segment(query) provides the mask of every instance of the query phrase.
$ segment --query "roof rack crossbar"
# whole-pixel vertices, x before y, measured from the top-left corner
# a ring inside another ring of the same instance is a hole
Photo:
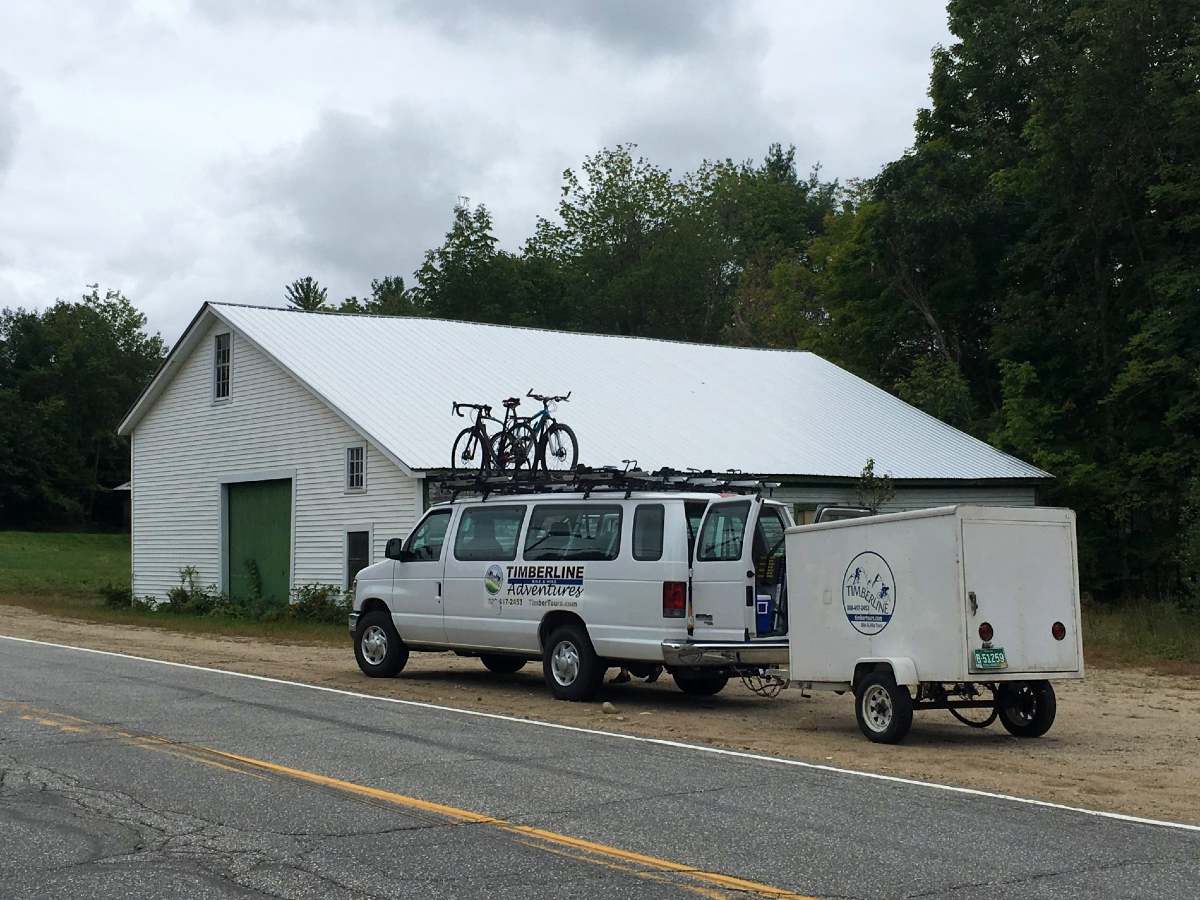
[[[465,471],[433,472],[426,476],[427,480],[449,491],[453,500],[464,494],[478,494],[485,500],[492,495],[579,492],[587,500],[593,493],[623,493],[628,500],[634,491],[720,493],[769,495],[780,483],[766,481],[764,477],[738,472],[719,473],[690,470],[686,472],[665,468],[652,472],[636,469],[626,471],[613,466],[599,467],[578,466],[572,470],[561,472],[518,472]]]

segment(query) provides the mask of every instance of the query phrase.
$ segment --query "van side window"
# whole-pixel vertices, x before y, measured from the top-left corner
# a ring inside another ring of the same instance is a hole
[[[777,507],[764,505],[759,516],[754,535],[753,554],[756,563],[760,560],[770,557],[782,556],[784,552],[784,542],[785,524]]]
[[[703,561],[735,561],[741,559],[745,531],[750,508],[749,501],[735,503],[712,505],[703,525],[698,544],[697,559]]]
[[[621,526],[621,507],[590,504],[572,505],[559,504],[535,506],[532,512],[523,555],[525,561],[560,560],[569,561],[614,560],[619,554]]]
[[[685,510],[687,526],[688,548],[688,558],[689,564],[693,560],[695,547],[699,529],[709,501],[685,501]]]
[[[465,508],[456,535],[454,549],[455,558],[462,561],[510,561],[515,559],[518,538],[525,512],[525,506],[487,507]]]
[[[406,549],[412,553],[415,560],[435,561],[439,559],[450,519],[450,509],[433,511],[421,522],[408,538]]]
[[[635,560],[652,561],[661,559],[663,550],[663,537],[665,510],[663,504],[643,504],[636,507],[634,519],[632,556]]]

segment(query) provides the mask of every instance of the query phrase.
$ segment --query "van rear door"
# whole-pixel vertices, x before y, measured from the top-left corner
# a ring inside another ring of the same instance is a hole
[[[717,501],[709,504],[695,542],[692,575],[692,609],[695,621],[694,637],[698,640],[741,641],[747,638],[753,611],[754,572],[751,560],[750,526],[758,510],[759,502],[750,496]]]

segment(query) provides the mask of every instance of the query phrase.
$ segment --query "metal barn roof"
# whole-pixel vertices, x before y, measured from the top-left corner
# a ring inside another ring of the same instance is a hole
[[[1043,479],[1051,476],[938,420],[812,353],[717,346],[639,338],[573,333],[430,319],[315,313],[227,304],[207,304],[189,328],[198,338],[206,309],[250,340],[389,455],[413,471],[449,467],[453,438],[469,421],[451,415],[452,401],[490,403],[499,418],[503,397],[573,391],[570,401],[559,406],[558,417],[573,428],[579,440],[581,464],[604,465],[635,458],[644,470],[665,466],[819,477],[856,477],[869,457],[876,461],[876,471],[899,479],[946,480]],[[154,401],[163,385],[152,384],[120,426],[126,433]],[[155,381],[168,381],[173,370],[169,359]],[[530,415],[541,406],[526,398],[520,412]],[[176,349],[186,355],[189,334],[185,333]]]

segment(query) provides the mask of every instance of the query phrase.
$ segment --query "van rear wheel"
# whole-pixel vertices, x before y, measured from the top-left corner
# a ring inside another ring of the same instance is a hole
[[[680,690],[689,695],[696,696],[713,696],[720,692],[727,685],[729,678],[728,672],[697,672],[675,671],[672,676]]]
[[[546,683],[557,699],[572,701],[586,701],[593,700],[602,682],[606,667],[601,662],[596,654],[585,629],[580,625],[572,623],[560,626],[551,632],[543,647],[543,672]]]
[[[1007,682],[1001,684],[996,697],[997,712],[1002,725],[1011,734],[1018,737],[1033,738],[1042,736],[1051,728],[1056,716],[1056,695],[1049,681],[1042,680],[1025,682]]]

